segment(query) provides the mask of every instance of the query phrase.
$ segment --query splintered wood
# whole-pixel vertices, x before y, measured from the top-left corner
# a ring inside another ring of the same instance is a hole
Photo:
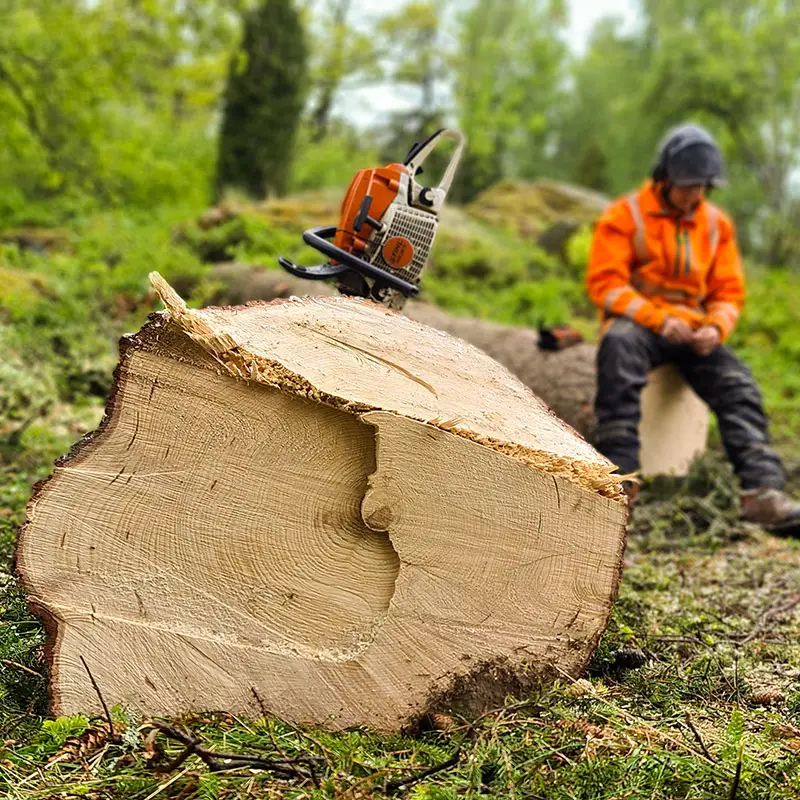
[[[192,311],[157,276],[155,282],[167,309],[125,340],[106,417],[99,430],[80,443],[33,496],[16,559],[32,605],[47,623],[53,712],[92,712],[100,708],[84,660],[109,704],[124,703],[145,714],[177,714],[193,709],[217,709],[341,728],[358,724],[397,731],[437,708],[477,713],[559,670],[580,674],[607,622],[621,572],[625,509],[614,468],[502,367],[473,346],[369,303],[345,298],[311,299]]]

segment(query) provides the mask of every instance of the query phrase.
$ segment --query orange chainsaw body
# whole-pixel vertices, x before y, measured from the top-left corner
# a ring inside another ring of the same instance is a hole
[[[400,189],[400,177],[408,174],[408,169],[404,164],[394,163],[382,168],[372,169],[363,169],[357,172],[346,193],[341,206],[339,225],[334,240],[334,245],[346,251],[356,254],[363,253],[373,229],[365,224],[359,232],[355,228],[355,223],[362,201],[367,195],[371,196],[370,215],[380,221],[388,208],[395,199]]]
[[[344,295],[368,298],[394,310],[401,310],[406,299],[419,295],[420,276],[432,247],[443,202],[449,190],[464,148],[464,138],[460,131],[442,128],[423,141],[414,144],[403,163],[392,163],[381,168],[359,170],[349,185],[341,206],[338,225],[314,228],[303,232],[303,241],[329,257],[328,263],[304,268],[283,257],[278,258],[279,264],[292,275],[313,280],[336,279],[339,291]],[[456,147],[437,187],[419,184],[415,178],[422,172],[422,165],[443,138],[455,139]]]

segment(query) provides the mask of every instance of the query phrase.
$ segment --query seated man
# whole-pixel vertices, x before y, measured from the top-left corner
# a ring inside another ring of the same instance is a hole
[[[689,385],[716,414],[722,439],[742,488],[742,517],[775,532],[800,533],[800,505],[784,494],[785,474],[779,457],[769,445],[768,425],[758,388],[748,368],[722,343],[734,328],[744,301],[744,278],[733,225],[729,218],[704,198],[707,190],[723,183],[723,160],[718,146],[709,133],[697,125],[682,125],[669,133],[661,145],[651,179],[640,190],[612,203],[597,223],[589,261],[587,283],[590,298],[604,312],[604,334],[598,351],[598,374],[596,447],[626,475],[639,469],[640,396],[650,370],[669,361],[676,365]],[[639,486],[625,482],[630,503],[634,500]]]

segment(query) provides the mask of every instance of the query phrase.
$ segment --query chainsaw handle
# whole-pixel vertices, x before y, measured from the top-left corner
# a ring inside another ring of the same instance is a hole
[[[281,266],[295,276],[317,280],[340,275],[350,269],[399,291],[406,296],[418,296],[419,287],[371,264],[336,246],[328,240],[333,238],[338,230],[335,226],[327,226],[307,230],[301,235],[305,243],[337,261],[338,265],[324,265],[308,268],[300,267],[284,258],[278,259]]]
[[[289,260],[283,257],[278,257],[278,263],[291,274],[297,277],[313,280],[323,280],[329,278],[338,276],[347,271],[347,267],[327,264],[310,267],[302,267],[295,264]]]
[[[462,156],[465,145],[465,137],[460,131],[453,129],[440,129],[424,142],[412,148],[404,163],[409,167],[409,173],[413,178],[416,174],[417,170],[436,147],[442,138],[449,138],[457,141],[457,146],[441,180],[437,189],[441,194],[442,200],[449,191]]]

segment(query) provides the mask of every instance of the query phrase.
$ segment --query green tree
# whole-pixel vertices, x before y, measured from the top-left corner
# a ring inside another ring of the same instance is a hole
[[[672,123],[691,115],[709,123],[721,134],[735,175],[745,177],[749,193],[757,192],[766,212],[754,219],[762,231],[761,254],[771,263],[781,263],[791,256],[792,227],[797,201],[790,182],[800,163],[800,41],[792,32],[800,29],[800,5],[782,0],[698,0],[689,4],[683,0],[645,0],[648,25],[646,36],[654,58],[644,111]]]
[[[285,192],[289,179],[295,134],[303,111],[307,53],[303,26],[291,0],[266,0],[262,4],[244,15],[242,48],[232,57],[224,101],[224,114],[220,133],[217,184],[218,195],[225,187],[236,187],[257,198]]]
[[[409,88],[417,95],[416,112],[425,115],[434,115],[441,105],[437,90],[445,80],[447,67],[445,58],[446,48],[443,38],[443,20],[449,0],[411,0],[396,13],[382,19],[378,27],[385,63],[386,77],[400,87]]]
[[[181,0],[96,0],[6,0],[0,34],[0,181],[6,188],[0,197],[0,218],[35,222],[41,202],[73,210],[95,202],[110,206],[124,202],[151,206],[155,198],[186,198],[204,193],[213,158],[209,130],[223,80],[237,20],[221,0],[198,0],[189,7]]]
[[[566,21],[562,3],[533,0],[478,0],[459,20],[458,50],[453,59],[455,109],[460,126],[468,138],[470,150],[460,187],[466,200],[501,177],[531,178],[548,171],[548,148],[553,132],[555,113],[563,97],[567,49],[558,36]]]
[[[402,159],[412,144],[425,138],[443,125],[447,70],[447,47],[444,36],[444,17],[450,0],[411,0],[396,13],[385,17],[379,23],[377,33],[380,51],[384,54],[382,68],[385,80],[390,81],[394,92],[407,98],[409,108],[390,114],[381,128],[382,160],[389,161]],[[441,152],[437,151],[426,164],[425,171],[431,175],[438,174],[443,164]]]
[[[407,108],[389,113],[384,121],[378,125],[378,134],[381,145],[379,159],[384,163],[402,160],[412,144],[426,138],[439,128],[445,127],[448,72],[448,47],[445,22],[447,12],[452,0],[410,0],[398,11],[381,19],[376,29],[377,49],[383,54],[381,68],[383,80],[391,86],[394,94],[406,98]],[[425,164],[425,175],[418,179],[424,183],[434,183],[442,173],[449,158],[451,144],[447,142],[438,147]]]

